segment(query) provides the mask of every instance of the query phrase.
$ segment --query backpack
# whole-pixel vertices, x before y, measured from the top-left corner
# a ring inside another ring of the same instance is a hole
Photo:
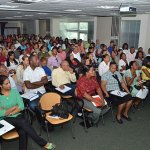
[[[57,116],[61,118],[66,119],[69,117],[68,109],[67,108],[64,104],[65,103],[57,103],[57,105],[56,103],[50,111],[51,112],[50,116]]]

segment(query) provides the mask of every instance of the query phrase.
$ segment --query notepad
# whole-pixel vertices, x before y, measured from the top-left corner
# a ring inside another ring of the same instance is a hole
[[[60,89],[58,86],[58,88],[54,88],[57,90],[62,93],[66,93],[67,91],[71,90],[71,88],[67,86],[64,86],[64,89]]]
[[[0,129],[0,136],[15,128],[15,127],[6,121],[5,120],[1,120],[0,123],[1,124],[4,126],[1,128]]]
[[[35,93],[28,92],[23,94],[22,93],[21,97],[29,100],[32,101],[38,98],[39,96],[39,95]]]
[[[94,98],[99,101],[101,100],[100,96],[98,95],[94,95],[96,96],[91,96]],[[93,102],[91,103],[96,107],[100,107],[101,105],[97,103]],[[107,105],[107,103],[105,99],[104,101],[104,105]]]
[[[123,97],[128,94],[127,92],[123,92],[118,90],[113,90],[115,91],[111,91],[110,93],[117,96],[122,97]]]

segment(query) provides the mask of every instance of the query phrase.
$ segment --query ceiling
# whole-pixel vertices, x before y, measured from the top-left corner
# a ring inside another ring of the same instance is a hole
[[[149,13],[150,13],[150,0],[0,0],[0,20],[10,20],[31,19],[48,19],[52,17],[76,17],[97,16],[110,16],[117,15],[119,11],[120,6],[131,6],[136,7],[137,11],[138,14]]]

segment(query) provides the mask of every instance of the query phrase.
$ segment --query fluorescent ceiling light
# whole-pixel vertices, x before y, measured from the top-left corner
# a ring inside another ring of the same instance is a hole
[[[13,17],[5,17],[5,19],[13,19]]]
[[[0,5],[0,8],[17,8],[19,6],[15,6],[5,5]]]
[[[12,16],[16,18],[21,18],[23,16]]]
[[[83,10],[73,9],[67,9],[69,10],[65,10],[63,11],[72,12],[79,12]]]
[[[36,14],[43,15],[47,15],[49,13],[38,13]]]
[[[95,8],[107,9],[114,9],[119,7],[117,6],[110,6],[104,5],[106,6],[98,6]]]
[[[34,16],[32,15],[23,15],[26,16]]]

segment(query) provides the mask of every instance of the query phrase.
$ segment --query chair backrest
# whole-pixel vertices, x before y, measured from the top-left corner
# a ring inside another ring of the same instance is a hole
[[[9,132],[4,134],[3,136],[2,134],[2,138],[5,140],[10,140],[14,139],[19,138],[18,132],[15,130],[13,130]]]
[[[47,93],[45,94],[41,97],[39,102],[41,107],[41,109],[46,110],[50,110],[53,108],[51,107],[58,103],[60,103],[61,98],[59,94],[55,93]]]

